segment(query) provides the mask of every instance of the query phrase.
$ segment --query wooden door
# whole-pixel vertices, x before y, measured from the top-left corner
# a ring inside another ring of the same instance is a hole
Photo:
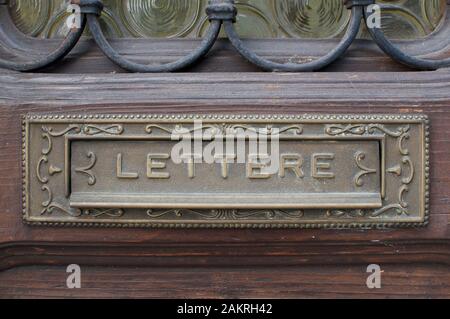
[[[66,59],[48,68],[33,73],[0,70],[0,297],[69,297],[92,298],[104,297],[199,298],[247,298],[446,297],[450,297],[450,221],[449,214],[450,182],[449,95],[450,75],[448,69],[418,71],[398,63],[383,53],[363,29],[344,56],[319,72],[272,73],[263,72],[238,54],[225,36],[217,40],[210,53],[194,66],[177,73],[129,73],[109,61],[90,38],[82,38]],[[26,162],[23,140],[23,121],[29,116],[64,118],[79,116],[120,116],[125,114],[161,116],[167,118],[199,115],[252,117],[259,116],[295,117],[307,114],[323,117],[360,115],[369,117],[376,115],[422,117],[429,128],[423,139],[428,145],[429,167],[422,167],[417,174],[429,175],[429,185],[424,189],[430,216],[421,225],[342,228],[338,227],[241,227],[224,228],[138,227],[115,227],[78,222],[29,225],[23,221],[24,199],[29,191],[24,185],[23,168]],[[256,38],[245,43],[263,57],[302,62],[302,57],[312,58],[327,54],[343,33],[329,34],[348,23],[346,8],[325,8],[333,11],[344,10],[328,29],[320,25],[319,8],[305,9],[303,1],[280,2],[280,7],[254,1],[239,1],[238,27],[244,38]],[[141,62],[167,62],[191,52],[205,28],[204,1],[173,1],[180,10],[174,21],[155,21],[151,14],[143,16],[139,1],[126,1],[131,9],[125,12],[119,1],[105,1],[103,26],[119,53]],[[48,8],[43,0],[38,11],[0,2],[1,19],[10,19],[19,29],[9,26],[1,37],[3,56],[9,58],[19,51],[47,51],[58,44],[65,25],[55,18],[47,24],[42,22],[64,13],[61,2],[55,0]],[[423,54],[442,59],[449,56],[446,41],[432,35],[442,29],[447,9],[446,1],[419,1],[417,6],[403,8],[401,2],[389,13],[386,34],[406,38],[411,42],[397,44],[415,54]],[[72,264],[81,266],[82,284],[80,289],[67,289],[67,267]],[[381,289],[369,289],[366,283],[370,264],[379,265],[382,271]],[[303,10],[314,17],[311,28],[289,21],[289,13]],[[412,12],[419,22],[395,18],[396,11]],[[160,36],[157,40],[139,39]],[[326,38],[319,41],[310,38]]]

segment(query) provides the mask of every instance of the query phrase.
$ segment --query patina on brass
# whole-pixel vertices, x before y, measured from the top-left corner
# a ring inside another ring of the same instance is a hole
[[[428,199],[429,143],[427,117],[422,115],[167,115],[130,115],[27,115],[23,121],[24,175],[24,221],[32,225],[145,227],[395,227],[422,226],[428,223]],[[250,151],[249,139],[244,139],[245,151],[245,162],[235,163],[236,154],[224,149],[214,154],[216,162],[196,161],[203,156],[194,152],[182,163],[173,163],[171,150],[179,141],[173,134],[182,130],[193,134],[191,138],[193,143],[200,143],[201,150],[205,150],[213,139],[228,140],[238,128],[266,136],[271,141],[277,138],[279,151],[275,152],[281,168],[273,173],[262,170],[267,163]],[[209,136],[196,134],[198,120],[202,122],[201,132],[208,130]]]

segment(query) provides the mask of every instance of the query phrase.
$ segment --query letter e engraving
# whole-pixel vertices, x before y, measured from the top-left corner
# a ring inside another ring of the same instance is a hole
[[[169,154],[148,154],[147,161],[147,177],[151,179],[169,179],[171,175],[167,172],[154,172],[155,169],[162,169],[166,168],[166,163],[164,162],[159,161],[155,161],[155,159],[162,159],[166,160],[170,158]]]
[[[316,178],[317,179],[331,179],[335,178],[335,174],[333,172],[329,171],[331,169],[331,165],[330,161],[334,160],[335,156],[335,154],[331,153],[323,153],[319,154],[313,154],[312,157],[312,177]]]
[[[270,178],[270,174],[264,173],[262,171],[267,165],[267,164],[270,159],[268,155],[249,154],[248,158],[247,173],[247,177],[250,179],[266,179]]]

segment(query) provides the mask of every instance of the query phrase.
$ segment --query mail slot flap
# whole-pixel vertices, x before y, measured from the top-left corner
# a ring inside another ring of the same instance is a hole
[[[255,155],[257,149],[261,149],[264,141],[244,141],[240,144],[233,140],[228,146],[220,139],[220,145],[213,145],[214,141],[208,141],[200,144],[195,157],[191,155],[196,141],[149,140],[129,138],[125,140],[72,139],[70,145],[71,161],[70,184],[70,205],[74,207],[171,208],[331,208],[376,208],[382,206],[380,172],[380,140],[334,140],[328,137],[320,139],[309,139],[305,136],[299,136],[295,139],[268,141],[263,154]],[[88,170],[82,170],[90,163],[94,164]],[[217,154],[229,154],[222,158]],[[213,155],[208,162],[208,153]],[[95,183],[90,182],[94,177]],[[238,156],[241,151],[243,156]]]
[[[239,194],[220,195],[210,194],[206,196],[203,194],[176,195],[158,194],[154,195],[112,194],[88,194],[78,193],[71,196],[70,203],[71,207],[84,208],[90,208],[94,207],[103,208],[191,208],[205,209],[212,208],[221,209],[232,208],[237,209],[241,208],[264,209],[270,208],[289,209],[345,208],[379,208],[383,205],[380,193],[363,193],[359,194],[339,193],[315,194],[276,194],[270,193],[266,194],[250,193],[245,195]]]

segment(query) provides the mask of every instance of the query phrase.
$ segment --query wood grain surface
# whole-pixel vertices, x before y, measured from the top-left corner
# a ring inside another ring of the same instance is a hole
[[[0,274],[0,290],[3,298],[83,298],[87,299],[104,298],[219,298],[295,298],[300,297],[308,298],[448,298],[448,284],[450,276],[447,268],[441,265],[422,265],[385,265],[383,269],[381,289],[369,290],[365,284],[367,275],[365,266],[351,265],[283,267],[260,267],[255,269],[246,267],[227,268],[221,267],[196,268],[182,267],[166,269],[156,268],[108,267],[82,267],[82,289],[67,289],[65,284],[67,275],[65,267],[51,266],[35,266],[15,268]]]
[[[0,297],[310,297],[450,297],[450,71],[443,70],[435,72],[329,72],[306,74],[231,73],[129,74],[24,74],[1,72],[0,77],[0,270]],[[260,113],[301,114],[305,113],[338,114],[358,113],[381,114],[423,113],[429,115],[431,126],[431,220],[429,227],[413,229],[357,230],[207,230],[46,228],[25,226],[21,219],[21,116],[27,113],[100,113],[122,113]],[[83,264],[86,274],[86,288],[79,291],[65,290],[65,266],[71,263]],[[380,264],[384,270],[383,289],[371,292],[365,285],[366,268],[369,263]]]

